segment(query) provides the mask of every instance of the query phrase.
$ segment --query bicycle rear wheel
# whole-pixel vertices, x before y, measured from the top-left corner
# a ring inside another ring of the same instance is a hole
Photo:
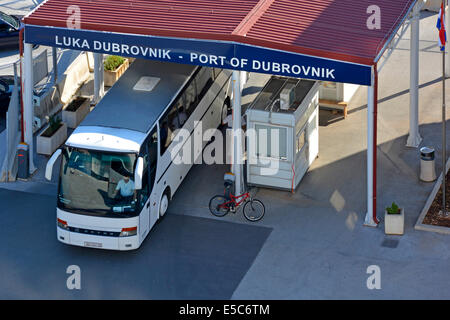
[[[254,199],[247,202],[244,207],[243,210],[244,217],[248,220],[252,222],[254,222],[258,221],[262,219],[265,213],[265,206],[260,200]]]
[[[209,206],[210,211],[214,216],[221,217],[222,217],[229,213],[229,209],[228,205],[224,205],[230,200],[227,200],[224,196],[218,195],[213,197],[210,201]]]

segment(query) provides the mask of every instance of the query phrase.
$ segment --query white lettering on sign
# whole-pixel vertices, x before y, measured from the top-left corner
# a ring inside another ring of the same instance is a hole
[[[170,54],[172,50],[165,49],[153,48],[141,46],[130,46],[126,44],[113,43],[95,40],[90,44],[88,40],[73,37],[69,37],[63,36],[61,39],[59,36],[55,36],[55,44],[58,46],[66,47],[74,49],[101,51],[108,53],[111,53],[119,55],[129,55],[142,56],[150,58],[155,58],[168,60],[172,59]]]
[[[277,74],[307,78],[330,80],[331,81],[336,80],[335,69],[320,66],[302,65],[285,63],[281,63],[274,61],[261,61],[256,59],[250,60],[246,58],[242,58],[234,57],[229,60],[226,56],[214,55],[191,52],[189,55],[189,63],[224,68],[231,68],[255,72],[263,72],[273,74]],[[98,51],[117,55],[143,57],[144,58],[166,60],[173,60],[170,49],[165,49],[143,46],[95,40],[89,41],[85,39],[67,36],[55,36],[55,42],[56,46],[89,51]],[[181,60],[180,63],[185,63],[186,55],[179,55],[175,59]]]

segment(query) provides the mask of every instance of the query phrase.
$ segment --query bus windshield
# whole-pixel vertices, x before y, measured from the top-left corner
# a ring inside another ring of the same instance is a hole
[[[137,215],[136,204],[136,192],[134,188],[134,170],[137,154],[116,153],[112,153],[69,147],[63,149],[63,155],[60,178],[58,198],[58,208],[79,214],[110,217],[129,217]]]

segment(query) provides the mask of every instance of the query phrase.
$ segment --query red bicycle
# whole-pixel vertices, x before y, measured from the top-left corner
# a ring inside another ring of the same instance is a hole
[[[248,220],[252,222],[258,221],[262,219],[265,213],[265,207],[263,203],[259,200],[255,199],[251,196],[249,192],[243,194],[238,196],[234,196],[230,191],[230,186],[226,185],[225,194],[223,195],[217,195],[213,197],[210,201],[209,206],[210,212],[214,215],[218,217],[222,217],[226,215],[230,212],[236,213],[237,209],[244,203],[243,211],[244,217]]]

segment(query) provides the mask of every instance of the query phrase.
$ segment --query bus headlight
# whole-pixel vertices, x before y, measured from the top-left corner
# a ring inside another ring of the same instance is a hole
[[[133,227],[129,228],[123,228],[119,236],[120,237],[126,237],[133,236],[137,235],[137,227]]]
[[[57,226],[65,230],[69,229],[68,228],[67,222],[58,218],[57,219]]]

